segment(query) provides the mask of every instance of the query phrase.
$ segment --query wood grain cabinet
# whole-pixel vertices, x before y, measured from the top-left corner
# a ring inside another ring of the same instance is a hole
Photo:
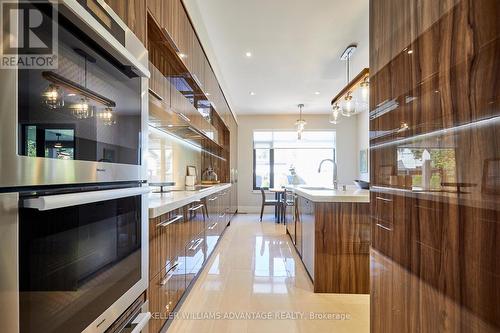
[[[500,132],[500,56],[500,3],[496,0],[419,1],[371,0],[370,5],[370,154],[371,218],[373,238],[371,250],[371,332],[500,332],[500,274],[497,268],[500,261],[500,243],[494,240],[499,234],[500,208],[500,188],[494,180],[500,178],[500,168],[489,168],[491,161],[499,162]],[[424,163],[420,153],[430,154],[430,184],[422,182]],[[416,166],[409,166],[406,156],[420,164]],[[405,184],[407,178],[411,184]]]
[[[131,0],[127,1],[121,0],[104,0],[110,7],[122,20],[131,30],[145,46],[147,43],[147,29],[146,25],[147,19],[147,9],[146,0]]]
[[[149,242],[150,280],[148,291],[149,306],[152,316],[149,326],[149,333],[156,333],[160,332],[170,314],[178,304],[181,299],[206,264],[208,258],[213,251],[230,220],[229,214],[224,213],[229,210],[229,191],[226,189],[183,207],[149,220]]]
[[[163,74],[163,73],[150,62],[149,63],[149,69],[151,75],[149,81],[149,92],[156,100],[160,101],[163,106],[169,108],[171,105],[171,85]]]
[[[205,93],[205,67],[206,59],[205,54],[199,41],[195,35],[193,39],[192,60],[189,68],[190,72],[193,79],[201,90]]]
[[[205,212],[206,205],[200,201],[188,205],[187,210],[187,214],[190,225],[190,235],[189,240],[186,244],[185,249],[186,282],[187,288],[201,270],[207,258],[206,251],[205,222],[206,217]]]

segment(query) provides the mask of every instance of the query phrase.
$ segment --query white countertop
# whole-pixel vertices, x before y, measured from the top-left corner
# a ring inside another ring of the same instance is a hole
[[[149,193],[149,218],[154,218],[173,210],[179,208],[225,189],[230,188],[232,184],[226,183],[222,184],[219,184],[199,190],[190,191],[186,190],[180,191],[178,190],[166,193]]]
[[[296,194],[314,202],[351,202],[370,203],[370,190],[359,189],[355,186],[351,185],[346,186],[346,191],[343,191],[341,184],[338,190],[334,190],[332,186],[324,186],[325,189],[311,189],[315,186],[301,185],[296,186],[286,186],[288,189],[293,190]]]

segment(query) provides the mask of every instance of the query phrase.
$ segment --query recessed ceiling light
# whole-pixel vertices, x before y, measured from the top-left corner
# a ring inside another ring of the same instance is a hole
[[[252,57],[252,53],[251,52],[247,52],[246,51],[245,56],[249,58],[250,57]]]
[[[256,95],[256,93],[252,91],[248,94],[250,94],[252,96]]]
[[[321,92],[317,91],[313,93],[316,95],[320,95],[320,93]]]

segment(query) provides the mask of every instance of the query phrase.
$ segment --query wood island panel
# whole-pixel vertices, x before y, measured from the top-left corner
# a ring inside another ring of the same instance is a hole
[[[370,238],[370,203],[337,202],[335,203],[314,203],[315,207],[315,257],[314,292],[369,294],[369,284],[369,260]]]

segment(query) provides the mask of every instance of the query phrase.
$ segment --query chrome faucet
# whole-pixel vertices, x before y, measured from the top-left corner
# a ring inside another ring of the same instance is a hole
[[[333,185],[335,190],[338,190],[338,186],[337,171],[337,163],[332,159],[325,159],[321,161],[318,168],[318,173],[322,172],[321,171],[322,164],[327,161],[328,161],[332,162],[333,166]]]

